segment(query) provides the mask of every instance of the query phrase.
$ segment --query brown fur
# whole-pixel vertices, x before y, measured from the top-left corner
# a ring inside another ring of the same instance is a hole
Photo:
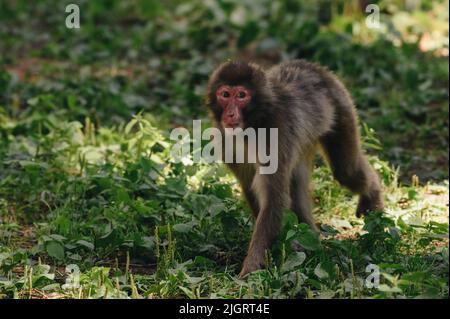
[[[266,71],[256,65],[245,62],[233,61],[222,64],[212,75],[209,83],[207,101],[211,117],[217,127],[223,131],[221,120],[222,109],[217,105],[215,94],[219,85],[243,85],[252,91],[252,101],[242,110],[243,128],[278,128],[278,171],[271,175],[261,175],[257,173],[258,164],[228,164],[242,186],[243,191],[256,219],[252,238],[241,273],[241,277],[264,266],[265,251],[270,247],[280,228],[283,208],[291,208],[298,216],[300,221],[309,224],[311,228],[317,230],[311,211],[311,201],[309,193],[309,179],[314,157],[318,146],[321,146],[335,177],[341,184],[360,196],[357,212],[358,217],[370,211],[384,209],[380,183],[377,174],[369,164],[361,148],[356,110],[350,96],[341,82],[328,70],[320,66],[301,60],[296,60],[278,65]]]

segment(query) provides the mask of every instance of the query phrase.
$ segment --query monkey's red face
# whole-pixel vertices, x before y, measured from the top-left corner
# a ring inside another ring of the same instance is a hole
[[[243,86],[234,86],[222,85],[217,89],[216,94],[217,102],[223,110],[222,115],[222,121],[225,127],[234,128],[240,125],[243,117],[242,115],[242,111],[249,103],[251,99],[251,93],[248,89]]]

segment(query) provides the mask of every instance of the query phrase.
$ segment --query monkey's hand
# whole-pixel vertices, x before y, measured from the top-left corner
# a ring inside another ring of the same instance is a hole
[[[239,275],[240,279],[246,277],[249,273],[262,269],[264,266],[264,256],[259,256],[252,254],[250,254],[245,258],[242,269]]]
[[[377,190],[371,192],[373,193],[369,196],[365,195],[361,195],[359,200],[358,205],[356,212],[356,216],[359,218],[367,215],[371,212],[378,211],[384,211],[384,203],[382,197],[381,192]]]

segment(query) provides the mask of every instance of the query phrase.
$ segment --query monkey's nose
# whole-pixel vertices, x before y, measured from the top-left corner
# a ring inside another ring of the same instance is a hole
[[[226,113],[228,114],[226,114],[229,119],[233,119],[237,117],[237,112],[233,111],[235,110],[231,110]]]

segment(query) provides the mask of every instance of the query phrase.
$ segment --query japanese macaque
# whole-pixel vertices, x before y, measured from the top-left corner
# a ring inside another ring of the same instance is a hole
[[[319,231],[312,216],[311,200],[309,191],[310,175],[316,151],[320,148],[330,166],[337,181],[359,196],[359,201],[356,211],[358,217],[373,211],[383,210],[382,190],[378,176],[369,163],[361,147],[357,116],[355,107],[349,94],[339,79],[324,67],[301,60],[295,60],[274,66],[266,71],[252,63],[237,61],[230,61],[223,64],[216,69],[210,78],[206,102],[215,126],[223,132],[228,128],[278,128],[278,168],[274,174],[261,174],[258,169],[261,164],[257,159],[255,163],[227,163],[239,182],[255,218],[253,234],[240,275],[242,277],[264,266],[265,250],[270,248],[280,229],[283,209],[287,208],[295,212],[301,222],[308,224],[314,230]]]

